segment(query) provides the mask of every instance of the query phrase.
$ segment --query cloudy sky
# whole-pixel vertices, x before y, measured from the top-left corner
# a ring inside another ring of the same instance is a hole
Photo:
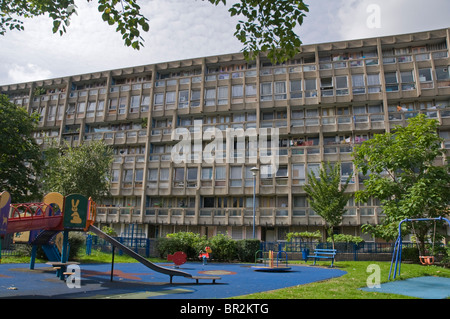
[[[228,8],[222,5],[216,7],[207,2],[199,0],[137,0],[144,14],[150,21],[150,31],[145,34],[145,47],[138,51],[124,46],[120,34],[115,33],[115,28],[103,22],[94,1],[89,3],[85,0],[76,0],[78,16],[74,16],[66,34],[60,36],[51,32],[52,24],[49,18],[43,17],[25,20],[25,31],[11,31],[4,36],[0,36],[0,85],[59,77],[154,63],[237,52],[243,48],[233,36],[237,19],[229,17]],[[450,7],[449,0],[363,0],[306,0],[310,10],[302,26],[296,30],[305,44],[337,41],[430,30],[450,27],[449,17]]]

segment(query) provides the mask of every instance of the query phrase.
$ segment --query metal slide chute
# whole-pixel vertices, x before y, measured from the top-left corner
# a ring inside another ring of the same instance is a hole
[[[147,267],[153,270],[170,276],[170,281],[172,284],[172,276],[180,276],[190,278],[194,278],[191,274],[177,270],[165,268],[157,265],[149,261],[145,258],[135,252],[112,237],[103,232],[95,226],[91,225],[88,230],[96,234],[96,235],[112,244],[115,247],[121,250],[126,254],[131,257],[135,259]]]

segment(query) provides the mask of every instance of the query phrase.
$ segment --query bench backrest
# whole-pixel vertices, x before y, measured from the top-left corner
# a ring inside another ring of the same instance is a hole
[[[332,249],[315,249],[314,252],[315,254],[319,255],[323,254],[332,255],[336,255],[337,251],[338,250]]]

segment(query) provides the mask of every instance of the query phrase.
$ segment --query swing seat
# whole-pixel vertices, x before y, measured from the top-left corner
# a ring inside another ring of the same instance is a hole
[[[435,260],[434,256],[419,256],[420,261],[422,265],[433,265],[435,261]]]

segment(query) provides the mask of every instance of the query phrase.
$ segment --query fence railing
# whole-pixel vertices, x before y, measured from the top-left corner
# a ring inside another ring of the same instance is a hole
[[[357,261],[360,254],[385,254],[392,255],[394,248],[394,243],[382,243],[364,242],[359,244],[349,243],[335,243],[335,248],[339,254],[351,254],[350,259]],[[315,248],[325,248],[332,249],[332,243],[290,241],[292,242],[281,241],[277,242],[261,242],[260,249],[265,252],[271,250],[275,252],[282,251],[289,253],[301,253],[307,249],[312,253]],[[113,237],[118,241],[146,258],[158,256],[157,245],[157,239],[151,239],[143,237]],[[93,235],[88,235],[86,238],[86,254],[90,256],[92,249],[108,252],[112,252],[112,245],[103,239]],[[13,256],[17,255],[12,244],[8,249],[2,250],[2,256]],[[403,243],[403,248],[417,248],[416,244],[410,243]],[[115,251],[121,256],[122,251]]]
[[[156,256],[156,239],[151,239],[143,237],[114,237],[117,241],[133,250],[137,253],[142,255],[146,257]],[[99,236],[88,235],[86,238],[86,254],[90,256],[92,249],[94,249],[107,252],[112,251],[112,245],[104,239],[97,237]],[[123,253],[120,249],[118,253],[121,256]]]
[[[394,248],[394,243],[383,243],[363,242],[358,244],[352,243],[335,243],[335,248],[339,254],[349,254],[353,255],[352,259],[357,262],[359,254],[387,254],[392,255]],[[261,242],[260,250],[267,251],[271,250],[276,252],[279,251],[285,251],[288,253],[301,253],[307,250],[312,253],[314,249],[332,249],[332,243],[314,242],[303,242],[297,241],[287,242],[281,241],[279,242]],[[413,243],[403,243],[403,248],[416,248],[417,246]]]

